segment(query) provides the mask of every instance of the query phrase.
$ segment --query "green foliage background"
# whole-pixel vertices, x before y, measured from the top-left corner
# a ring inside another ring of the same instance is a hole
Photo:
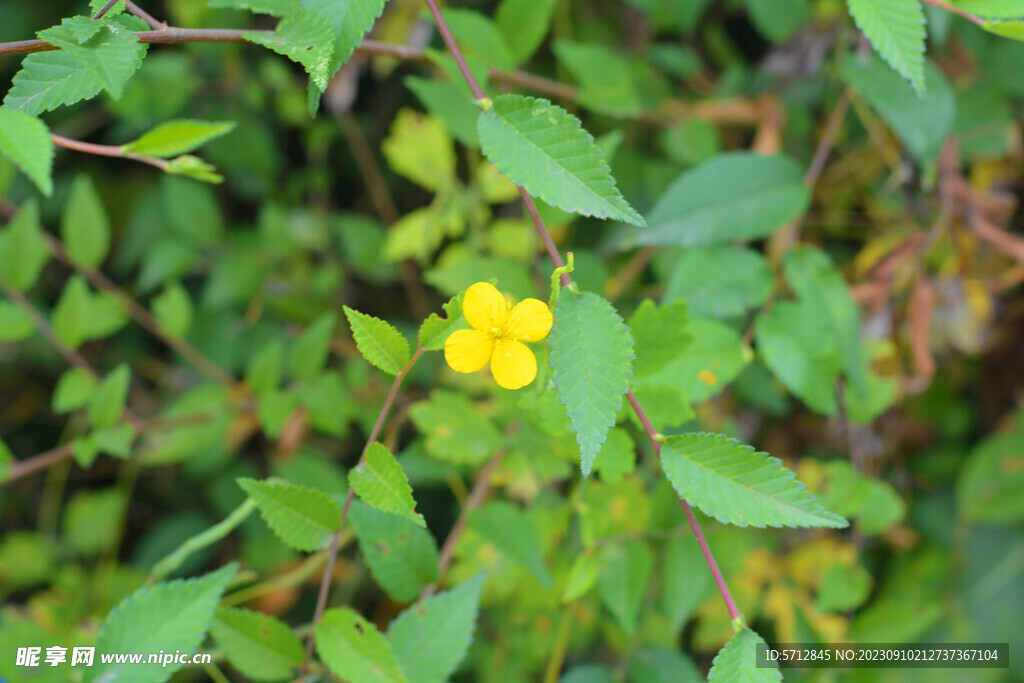
[[[0,59],[0,506],[0,681],[293,680],[302,666],[325,680],[546,682],[777,680],[778,672],[751,666],[755,642],[1010,642],[1010,669],[785,671],[788,681],[1021,681],[1024,625],[1024,422],[1020,410],[1024,243],[1021,204],[1024,2],[963,0],[945,9],[915,0],[512,0],[448,3],[443,15],[488,101],[477,103],[419,0],[172,0],[139,4],[173,28],[238,30],[231,42],[138,43],[146,22],[116,6],[99,22],[87,18],[105,2],[3,3],[0,43],[38,37],[62,49]],[[560,291],[551,338],[537,345],[538,379],[515,393],[498,388],[487,374],[456,375],[439,354],[449,333],[467,327],[460,296],[471,283],[492,280],[513,299],[548,299],[552,265],[515,185],[532,195],[560,253],[573,252],[573,287]],[[16,667],[16,648],[34,645],[144,653],[166,650],[213,652],[212,666]],[[687,498],[744,619],[732,620],[679,502]],[[327,612],[314,624],[325,566],[331,567]],[[627,386],[644,407],[657,441],[630,407]]]

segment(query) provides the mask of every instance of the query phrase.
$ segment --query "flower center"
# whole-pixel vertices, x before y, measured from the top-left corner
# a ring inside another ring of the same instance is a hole
[[[502,336],[502,329],[499,327],[491,327],[490,332],[494,337],[499,338]]]

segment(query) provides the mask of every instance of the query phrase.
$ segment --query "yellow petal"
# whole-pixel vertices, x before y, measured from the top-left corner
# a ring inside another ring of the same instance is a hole
[[[478,282],[470,287],[466,292],[463,303],[463,313],[466,319],[472,327],[478,330],[490,333],[493,328],[502,329],[507,315],[508,305],[503,295],[492,285],[486,282]]]
[[[490,369],[498,385],[506,389],[515,390],[527,385],[534,380],[537,372],[536,358],[531,350],[520,342],[501,338],[496,344],[491,361]]]
[[[495,337],[488,333],[476,330],[457,330],[448,337],[445,344],[445,360],[453,370],[463,373],[471,373],[482,369],[490,359],[495,346]]]
[[[510,314],[506,323],[503,336],[507,338],[533,342],[539,341],[549,334],[553,321],[553,317],[548,305],[534,298],[528,298],[517,304]]]

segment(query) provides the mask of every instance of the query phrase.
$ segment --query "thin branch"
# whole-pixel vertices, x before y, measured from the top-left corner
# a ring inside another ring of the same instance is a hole
[[[73,442],[68,442],[52,449],[28,458],[12,461],[8,475],[1,485],[6,485],[60,462],[71,458],[74,454]],[[178,417],[156,418],[138,421],[137,432],[140,436],[147,433],[184,427],[203,423],[212,419],[212,415],[208,413],[198,413]]]
[[[940,0],[921,0],[926,4],[931,5],[957,15],[979,26],[985,26],[985,20],[979,17]]]
[[[442,37],[473,95],[478,100],[485,99],[485,95],[469,68],[460,50],[457,45],[451,32],[445,21],[435,0],[425,0],[428,6]]]
[[[161,22],[157,20],[131,0],[124,0],[126,8],[129,12],[145,21],[153,30],[161,30],[168,27],[167,26],[166,22]]]
[[[452,561],[455,547],[466,527],[470,513],[480,506],[487,491],[494,472],[508,450],[502,447],[495,454],[478,475],[470,496],[463,506],[459,516],[449,533],[440,552],[439,557],[437,579],[423,589],[418,599],[421,602],[433,595],[442,584]]]
[[[44,236],[51,251],[59,260],[81,273],[93,286],[114,296],[125,311],[141,326],[192,365],[209,379],[224,387],[229,389],[235,386],[235,379],[183,338],[168,333],[161,323],[143,307],[111,281],[100,271],[75,264],[58,240],[48,232],[44,231]]]
[[[728,610],[734,625],[742,625],[742,619],[721,572],[706,542],[695,517],[686,500],[679,498],[682,507]],[[553,264],[558,268],[563,266],[563,262],[541,218],[531,197],[523,188],[519,188],[522,199]],[[464,63],[459,48],[447,27],[434,0],[426,0],[450,51],[458,63]],[[627,393],[627,397],[635,413],[642,423],[656,453],[660,453],[660,444],[655,438],[657,433],[631,389]],[[480,88],[472,74],[468,69],[461,70],[472,92],[482,94]],[[568,274],[563,273],[560,278],[564,287],[572,283]]]
[[[680,504],[699,545],[705,560],[728,610],[731,619],[735,624],[742,618],[724,578],[716,562],[690,506],[683,498],[679,498]],[[626,395],[629,402],[640,421],[656,454],[660,457],[661,443],[656,439],[657,433],[631,388]]]
[[[328,553],[327,562],[321,580],[314,616],[306,645],[305,657],[302,668],[303,672],[308,669],[314,646],[315,627],[322,618],[328,598],[334,566],[339,546],[339,540],[355,495],[354,489],[350,487],[343,507],[339,525],[332,537]],[[407,365],[398,373],[394,379],[358,461],[356,467],[363,463],[368,449],[377,439],[404,378],[422,355],[425,350],[421,345],[416,350]]]
[[[69,138],[56,134],[50,134],[51,141],[56,145],[79,152],[100,156],[129,159],[148,164],[166,172],[170,163],[166,160],[125,151],[123,146],[105,145],[85,142]]]

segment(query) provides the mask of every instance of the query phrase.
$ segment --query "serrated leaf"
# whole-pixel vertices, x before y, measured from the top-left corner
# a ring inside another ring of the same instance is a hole
[[[302,664],[304,654],[301,642],[288,625],[269,615],[240,608],[222,608],[217,610],[216,617],[210,627],[210,634],[227,659],[234,668],[251,680],[270,681],[292,679]]]
[[[262,481],[246,478],[239,478],[238,483],[256,503],[264,520],[279,538],[291,547],[301,551],[312,552],[327,546],[341,521],[341,507],[322,491],[281,481]]]
[[[768,367],[788,389],[803,400],[810,408],[824,415],[835,415],[837,410],[835,379],[842,369],[841,353],[836,343],[834,331],[816,309],[808,305],[783,301],[758,315],[756,322],[756,341],[758,353]]]
[[[406,518],[425,528],[426,524],[422,515],[415,512],[415,501],[406,475],[401,466],[387,448],[378,442],[370,444],[365,454],[364,461],[349,472],[349,483],[359,497],[367,504],[380,510]]]
[[[24,203],[13,219],[0,234],[0,280],[14,289],[24,291],[32,287],[38,279],[41,270],[50,258],[50,251],[43,237],[39,221],[39,206],[35,198]],[[0,120],[4,110],[0,107]],[[4,133],[0,129],[0,137]]]
[[[690,316],[720,319],[735,318],[764,303],[774,287],[774,274],[766,258],[755,250],[728,246],[720,246],[704,249],[686,249],[680,256],[672,270],[663,299],[666,303],[680,298],[686,300]]]
[[[456,330],[470,328],[462,313],[462,293],[451,298],[447,303],[442,305],[446,317],[442,318],[434,312],[421,324],[418,334],[418,344],[425,349],[433,351],[442,350],[449,335]]]
[[[377,583],[397,602],[412,602],[425,586],[436,580],[438,564],[438,550],[433,536],[425,529],[404,518],[379,511],[355,500],[349,511],[349,519],[352,523],[363,557]]]
[[[343,306],[344,311],[349,321],[354,339],[360,352],[366,360],[379,369],[389,374],[396,375],[407,365],[411,357],[408,341],[392,326],[387,322]]]
[[[86,405],[96,389],[98,383],[93,377],[80,368],[71,368],[61,375],[53,394],[52,405],[54,412],[61,414],[76,410]]]
[[[334,674],[352,683],[403,683],[408,680],[404,674],[388,640],[379,632],[374,624],[349,608],[328,609],[315,629],[316,649],[318,654]]]
[[[12,80],[12,86],[3,99],[4,107],[34,115],[40,114],[96,96],[102,88],[101,82],[91,71],[85,68],[70,54],[62,50],[30,54],[22,61],[22,67]]]
[[[306,8],[301,8],[284,16],[279,23],[272,34],[257,32],[249,32],[243,35],[246,40],[261,45],[302,65],[309,75],[312,83],[322,92],[326,89],[328,80],[332,74],[331,68],[335,34],[330,22],[320,13]]]
[[[632,375],[633,342],[628,329],[611,304],[600,296],[587,292],[578,295],[565,290],[553,312],[554,320],[549,340],[551,351],[550,359],[560,400],[565,405],[580,447],[582,473],[587,477],[612,425]]]
[[[479,116],[477,130],[482,150],[503,174],[535,196],[565,211],[586,215],[623,221],[638,226],[645,225],[644,220],[623,198],[600,151],[594,143],[593,137],[582,128],[580,120],[546,100],[515,95],[503,95],[494,99],[492,108]]]
[[[502,444],[502,435],[487,418],[482,415],[473,402],[460,393],[436,389],[428,400],[419,401],[410,408],[410,417],[420,432],[426,435],[426,449],[433,458],[455,464],[474,466],[481,464],[493,455]]]
[[[648,215],[649,230],[637,234],[636,240],[641,244],[703,247],[765,237],[797,217],[807,209],[811,195],[803,180],[803,167],[794,160],[784,155],[765,156],[749,152],[733,152],[720,155],[683,173],[668,188]]]
[[[102,380],[93,395],[89,405],[88,416],[89,422],[94,428],[101,429],[113,426],[124,412],[130,380],[130,371],[127,365],[122,363]]]
[[[925,63],[923,77],[927,87],[926,93],[921,97],[902,79],[885,66],[877,56],[872,55],[865,61],[851,55],[842,66],[842,76],[885,120],[907,148],[922,163],[931,163],[936,159],[946,139],[951,132],[955,118],[955,97],[952,87],[943,75],[930,61]]]
[[[780,461],[724,435],[704,433],[690,433],[668,437],[661,447],[661,459],[664,472],[679,496],[722,522],[744,526],[751,525],[761,528],[769,526],[846,528],[847,520],[824,509],[787,468]]]
[[[625,631],[632,634],[636,627],[641,605],[652,571],[654,562],[652,553],[643,541],[635,539],[606,546],[601,559],[601,566],[597,584],[602,601]]]
[[[922,95],[925,91],[924,58],[926,33],[924,14],[919,0],[847,0],[849,11],[855,22],[885,61],[902,76],[910,81],[916,91]]]
[[[89,268],[96,268],[104,261],[110,246],[110,226],[106,211],[90,177],[80,173],[75,179],[62,217],[61,234],[67,253],[75,264]]]
[[[495,23],[504,36],[515,65],[520,65],[533,55],[549,31],[557,0],[502,0],[495,13]]]
[[[192,151],[209,141],[233,131],[236,124],[232,121],[223,121],[219,122],[185,119],[164,122],[155,127],[136,140],[123,145],[124,151],[152,157],[169,158]]]
[[[767,645],[757,633],[748,628],[743,628],[731,638],[715,657],[707,679],[709,683],[767,683],[784,680],[776,664],[772,667],[761,668],[757,666],[756,648],[758,644]]]
[[[332,58],[327,73],[328,77],[333,76],[337,71],[349,58],[383,12],[386,0],[348,0],[348,2],[339,2],[335,0],[303,0],[303,6],[324,16],[334,30]]]
[[[210,8],[219,8],[243,10],[247,10],[255,13],[268,14],[275,16],[283,16],[300,8],[300,0],[210,0],[208,4]]]
[[[140,43],[131,29],[130,17],[114,17],[105,22],[92,22],[89,17],[77,16],[64,19],[60,25],[38,32],[38,36],[67,52],[84,68],[90,72],[102,86],[115,99],[120,99],[126,82],[141,64],[147,49],[146,45]]]
[[[292,377],[299,379],[312,379],[322,370],[327,360],[330,348],[330,343],[337,324],[337,315],[333,312],[328,312],[317,318],[303,333],[296,341],[290,352],[289,361],[289,367]]]
[[[651,299],[645,299],[630,318],[628,325],[635,344],[636,357],[633,366],[635,377],[639,379],[649,375],[659,373],[670,363],[684,352],[693,340],[693,335],[687,330],[689,321],[687,301],[680,301],[656,306]]]
[[[0,300],[0,341],[21,341],[32,335],[36,328],[33,318],[26,312],[10,301]]]
[[[214,184],[219,184],[223,182],[223,176],[216,172],[216,167],[195,156],[186,154],[172,159],[164,169],[166,173],[173,175],[179,175],[203,182]]]
[[[166,332],[172,336],[184,337],[191,326],[193,314],[193,305],[187,292],[179,282],[173,282],[165,287],[161,293],[153,299],[151,303],[153,314]]]
[[[99,654],[131,652],[146,653],[181,651],[185,653],[194,653],[203,639],[218,603],[228,584],[236,574],[237,564],[231,563],[216,571],[196,579],[174,581],[141,588],[125,599],[108,614],[101,627],[96,646],[95,666],[84,669],[84,682],[125,680],[137,683],[159,683],[166,680],[184,664],[172,663],[165,667],[143,666],[133,664],[101,663]]]
[[[509,559],[525,567],[545,585],[550,586],[552,582],[550,575],[544,565],[541,542],[536,527],[528,516],[520,509],[505,501],[496,500],[488,503],[474,511],[469,515],[469,528],[478,533],[484,541],[492,544]]]
[[[41,120],[23,111],[18,111],[0,106],[0,152],[30,178],[44,195],[49,196],[52,192],[52,167],[54,152],[54,146],[50,139],[49,130]]]
[[[464,657],[472,641],[475,630],[480,597],[485,575],[479,574],[466,583],[433,596],[406,609],[390,624],[387,635],[394,652],[410,683],[445,683]]]

